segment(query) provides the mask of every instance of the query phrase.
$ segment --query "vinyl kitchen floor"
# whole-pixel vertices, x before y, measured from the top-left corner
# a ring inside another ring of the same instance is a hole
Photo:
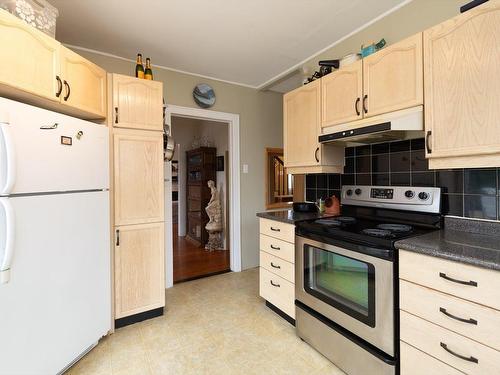
[[[101,340],[100,344],[69,371],[69,375],[171,375],[210,374],[223,375],[227,374],[264,375],[279,374],[302,375],[338,375],[345,374],[308,345],[297,338],[293,327],[266,307],[263,300],[258,296],[258,268],[238,273],[230,273],[178,284],[166,291],[167,308],[164,316],[119,329],[112,335]]]

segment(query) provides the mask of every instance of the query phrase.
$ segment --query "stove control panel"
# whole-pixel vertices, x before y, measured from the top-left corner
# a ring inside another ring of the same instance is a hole
[[[441,192],[440,188],[423,187],[375,186],[342,186],[342,205],[350,205],[387,208],[401,210],[435,213],[440,213],[440,202]]]
[[[394,189],[382,188],[371,188],[370,198],[385,199],[393,199],[394,197]]]

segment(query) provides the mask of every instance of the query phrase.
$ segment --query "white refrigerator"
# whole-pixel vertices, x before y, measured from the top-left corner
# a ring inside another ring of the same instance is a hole
[[[109,216],[109,156],[108,129],[104,126],[6,99],[0,97],[0,375],[49,375],[61,373],[94,346],[111,328],[111,294]]]

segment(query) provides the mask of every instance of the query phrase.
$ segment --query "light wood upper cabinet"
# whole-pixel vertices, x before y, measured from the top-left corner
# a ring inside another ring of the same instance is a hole
[[[361,60],[338,70],[324,77],[321,81],[322,112],[321,121],[321,126],[325,127],[348,122],[362,118],[361,100],[363,95],[362,91],[363,89],[362,62]]]
[[[430,168],[496,167],[500,165],[500,108],[499,104],[500,92],[500,1],[491,1],[425,31],[424,36],[425,100],[425,125],[428,138],[427,156]]]
[[[368,117],[416,106],[423,104],[423,66],[422,43],[422,32],[381,50],[363,59],[363,99],[364,117]]]
[[[115,318],[120,318],[165,306],[164,253],[164,223],[159,223],[146,224],[116,227],[115,235]]]
[[[163,136],[162,132],[143,131],[115,128],[113,132],[114,145],[114,201],[115,225],[123,225],[156,222],[164,221],[164,185]]]
[[[60,88],[56,77],[60,76],[59,54],[60,50],[60,43],[46,35],[1,8],[0,10],[0,60],[7,64],[0,72],[0,84],[4,85],[1,89],[2,93],[9,88],[38,96],[56,102],[60,102],[56,94]]]
[[[116,127],[163,131],[163,114],[162,110],[163,100],[163,86],[161,82],[144,80],[122,75],[113,74],[113,124]]]
[[[61,74],[64,85],[61,97],[61,102],[68,105],[96,115],[96,117],[106,117],[106,71],[65,47],[61,46]]]
[[[312,166],[320,164],[319,146],[318,137],[320,125],[321,107],[320,97],[321,93],[321,82],[317,80],[284,95],[284,153],[285,165],[287,168],[297,166]]]
[[[283,109],[284,111],[284,156],[285,166],[290,174],[317,173],[342,173],[344,162],[344,148],[320,144],[318,141],[321,125],[321,80],[316,80],[284,95]]]

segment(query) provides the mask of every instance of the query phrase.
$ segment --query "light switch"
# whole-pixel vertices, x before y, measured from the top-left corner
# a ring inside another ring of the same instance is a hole
[[[243,164],[243,173],[247,174],[248,172],[248,164]]]

